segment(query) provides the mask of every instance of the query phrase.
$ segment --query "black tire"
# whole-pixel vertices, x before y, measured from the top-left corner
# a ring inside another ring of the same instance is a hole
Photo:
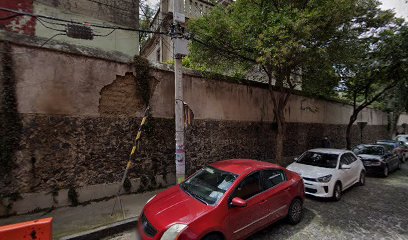
[[[293,225],[298,224],[301,220],[303,216],[303,202],[299,199],[297,198],[293,200],[289,208],[287,218],[288,222]]]
[[[332,200],[333,199],[335,201],[339,201],[341,199],[342,195],[342,187],[340,183],[338,182],[337,182],[334,187],[333,192]]]
[[[220,234],[214,233],[212,233],[207,235],[203,238],[201,239],[203,240],[224,240],[224,237]]]
[[[363,171],[361,171],[359,180],[358,185],[360,186],[364,186],[365,184],[365,172]]]
[[[383,174],[382,172],[383,177],[388,177],[389,173],[389,169],[387,165],[386,165],[383,170]]]

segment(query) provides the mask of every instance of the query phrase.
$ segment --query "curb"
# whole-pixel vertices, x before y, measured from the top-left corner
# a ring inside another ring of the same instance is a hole
[[[136,229],[138,218],[139,217],[135,217],[131,218],[120,221],[107,225],[90,230],[79,233],[72,235],[66,236],[59,239],[60,240],[82,240],[99,239],[123,232],[130,229],[134,228]]]

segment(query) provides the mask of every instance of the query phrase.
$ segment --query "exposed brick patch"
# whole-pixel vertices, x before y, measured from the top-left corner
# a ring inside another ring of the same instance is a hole
[[[137,85],[135,76],[131,73],[126,73],[125,76],[119,76],[110,84],[102,88],[100,101],[99,108],[99,113],[103,116],[131,115],[135,115],[136,111],[141,111],[144,107],[144,103],[141,97],[140,91]]]

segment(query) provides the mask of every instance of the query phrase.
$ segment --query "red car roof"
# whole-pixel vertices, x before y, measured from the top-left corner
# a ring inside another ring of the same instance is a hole
[[[251,172],[258,169],[271,168],[283,169],[283,168],[275,164],[255,160],[247,159],[233,159],[231,160],[227,160],[219,161],[211,164],[209,165],[213,167],[223,171],[229,172],[240,175],[250,172]]]

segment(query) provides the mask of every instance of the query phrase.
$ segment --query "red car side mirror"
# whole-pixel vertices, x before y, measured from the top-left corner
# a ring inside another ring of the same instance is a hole
[[[240,198],[236,197],[234,198],[233,198],[231,202],[231,206],[236,207],[246,207],[247,205],[246,201]]]

